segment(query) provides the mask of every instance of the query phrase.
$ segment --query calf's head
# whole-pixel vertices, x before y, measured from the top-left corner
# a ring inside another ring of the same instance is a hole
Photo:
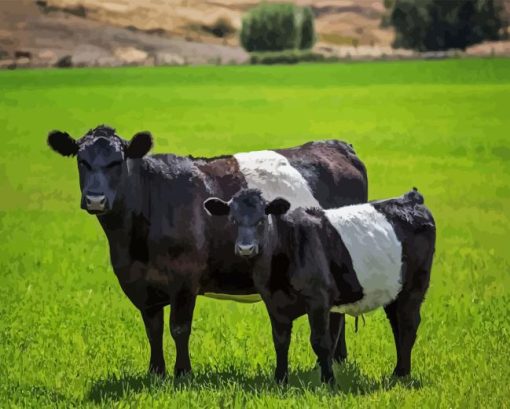
[[[152,147],[152,135],[148,132],[139,132],[129,142],[119,137],[113,128],[103,125],[97,127],[78,140],[73,139],[68,133],[59,131],[51,131],[48,135],[48,145],[56,152],[64,156],[77,156],[81,194],[81,208],[92,214],[102,215],[112,210],[120,186],[126,179],[128,171],[127,160],[142,158]]]
[[[270,202],[266,201],[259,190],[253,189],[240,190],[228,203],[218,198],[210,198],[204,201],[204,207],[212,216],[228,216],[229,222],[237,225],[237,236],[235,244],[235,253],[240,256],[245,257],[254,257],[260,253],[260,244],[264,238],[265,225],[270,214],[278,216],[286,213],[290,207],[290,203],[286,200],[282,198],[277,198]]]

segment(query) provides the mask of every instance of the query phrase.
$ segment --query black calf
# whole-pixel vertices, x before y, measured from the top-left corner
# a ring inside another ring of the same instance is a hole
[[[290,204],[284,199],[279,198],[267,203],[258,190],[246,189],[238,193],[228,203],[216,198],[207,199],[203,205],[211,214],[226,215],[243,231],[244,237],[249,236],[259,244],[249,255],[254,258],[254,282],[267,307],[271,322],[277,361],[275,377],[278,382],[286,382],[288,375],[288,351],[293,320],[301,315],[307,314],[311,330],[310,341],[321,368],[321,381],[330,383],[334,381],[332,362],[338,328],[344,324],[333,317],[329,318],[331,310],[356,315],[383,306],[392,326],[397,352],[397,364],[393,374],[400,376],[409,374],[411,367],[411,353],[420,319],[420,307],[429,284],[435,241],[435,225],[431,214],[423,204],[423,197],[415,190],[399,198],[329,210],[299,208],[287,214]]]

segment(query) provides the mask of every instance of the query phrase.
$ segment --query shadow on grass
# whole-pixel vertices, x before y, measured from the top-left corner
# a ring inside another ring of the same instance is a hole
[[[137,394],[143,391],[152,392],[164,390],[169,392],[190,389],[198,389],[221,390],[232,385],[249,392],[273,392],[284,393],[291,390],[293,394],[301,394],[322,386],[319,380],[319,369],[313,367],[308,370],[291,372],[288,386],[280,386],[275,383],[272,376],[267,373],[247,374],[240,368],[233,367],[218,371],[213,368],[177,379],[170,375],[163,379],[148,374],[124,375],[120,377],[114,376],[96,381],[88,392],[86,399],[96,403],[121,400],[130,394]],[[355,362],[347,362],[336,366],[335,370],[336,378],[336,386],[331,389],[331,393],[348,393],[356,395],[367,395],[382,390],[389,390],[398,385],[411,389],[418,389],[422,387],[421,381],[413,378],[398,379],[388,376],[378,379],[372,378],[364,374]]]
[[[30,385],[18,383],[7,383],[7,396],[12,404],[16,403],[22,405],[19,407],[24,407],[29,402],[38,406],[51,404],[56,406],[61,405],[65,407],[70,406],[75,406],[80,403],[74,399],[67,396],[46,386],[40,385]]]
[[[389,375],[383,377],[382,379],[372,378],[364,374],[360,369],[356,362],[347,361],[335,367],[336,383],[336,388],[339,392],[350,393],[356,395],[366,395],[383,390],[389,390],[398,385],[407,389],[418,389],[422,388],[422,383],[419,379],[411,377],[399,378]]]

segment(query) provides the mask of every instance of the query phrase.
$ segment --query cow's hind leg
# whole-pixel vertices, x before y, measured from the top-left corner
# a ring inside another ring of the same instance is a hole
[[[344,361],[347,357],[347,350],[345,336],[345,315],[338,313],[330,313],[330,331],[332,342],[333,354],[333,358],[335,362],[340,362]]]
[[[162,376],[165,374],[165,364],[163,352],[163,331],[164,327],[163,310],[162,306],[157,308],[145,310],[141,312],[145,327],[151,350],[149,369],[149,372]]]
[[[186,291],[180,291],[171,306],[170,321],[170,331],[176,347],[176,357],[174,371],[175,378],[191,372],[191,365],[189,353],[189,339],[191,332],[192,320],[196,299],[196,295],[190,293]]]

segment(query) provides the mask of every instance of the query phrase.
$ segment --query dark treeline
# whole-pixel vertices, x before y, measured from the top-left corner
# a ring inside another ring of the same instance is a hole
[[[396,33],[394,47],[410,48],[420,51],[431,51],[453,49],[464,49],[468,46],[487,40],[498,40],[506,34],[502,30],[508,25],[501,0],[386,0],[385,5],[390,11],[388,22],[395,28]]]

